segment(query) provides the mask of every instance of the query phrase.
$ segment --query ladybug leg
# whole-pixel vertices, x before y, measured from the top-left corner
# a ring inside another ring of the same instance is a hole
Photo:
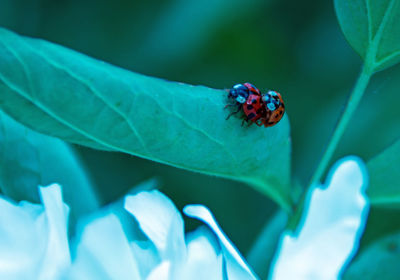
[[[255,123],[257,126],[261,127],[263,124],[259,118]]]
[[[244,123],[249,121],[249,120],[247,116],[242,120],[242,122],[241,126],[243,127]]]
[[[232,104],[228,104],[223,108],[225,109],[229,107],[231,107],[236,105],[238,104],[234,103]]]
[[[227,120],[233,115],[237,113],[241,110],[241,106],[238,106],[238,109],[236,111],[232,112],[227,116],[226,120]],[[231,105],[233,104],[228,104],[225,108],[229,105],[233,106],[234,105],[236,104]]]

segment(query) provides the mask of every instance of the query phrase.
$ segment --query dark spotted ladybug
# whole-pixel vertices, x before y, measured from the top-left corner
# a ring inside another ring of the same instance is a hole
[[[261,119],[261,123],[266,127],[272,126],[276,124],[281,120],[283,116],[285,111],[285,107],[281,94],[275,91],[270,90],[266,94],[262,94],[262,100],[264,105],[265,111]]]

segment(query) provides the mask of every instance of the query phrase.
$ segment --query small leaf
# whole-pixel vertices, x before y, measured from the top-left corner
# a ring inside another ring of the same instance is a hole
[[[343,32],[350,45],[357,51],[371,70],[376,71],[392,66],[400,61],[400,0],[334,0],[337,16]]]
[[[289,184],[290,170],[290,150],[289,123],[286,116],[278,125],[271,128],[241,126],[241,120],[233,117],[228,121],[224,120],[229,112],[223,109],[226,103],[226,91],[170,82],[133,73],[91,58],[48,42],[22,37],[0,28],[0,108],[16,119],[40,132],[56,136],[66,141],[104,150],[119,151],[185,169],[247,182],[271,197],[283,207],[289,209],[291,200]]]
[[[98,207],[98,202],[88,179],[73,152],[67,145],[58,139],[40,134],[29,129],[18,123],[2,112],[0,110],[0,188],[3,193],[15,200],[25,200],[38,203],[40,202],[38,190],[39,185],[46,186],[53,183],[59,183],[62,187],[64,199],[71,208],[71,216],[76,217],[94,210]]]
[[[400,233],[390,235],[376,242],[367,248],[356,259],[345,272],[344,277],[345,280],[357,279],[370,280],[377,279],[384,280],[393,279],[398,279],[400,272]]]
[[[399,186],[400,178],[400,140],[394,144],[372,159],[366,164],[369,171],[370,181],[370,185],[367,191],[369,197],[372,204],[383,206],[393,206],[400,207],[400,184]]]

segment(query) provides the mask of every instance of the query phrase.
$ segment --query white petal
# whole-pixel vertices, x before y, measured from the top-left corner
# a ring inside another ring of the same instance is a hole
[[[186,247],[184,237],[184,230],[182,217],[170,199],[158,191],[154,190],[155,191],[144,191],[134,195],[125,196],[125,209],[133,215],[138,222],[141,229],[154,244],[159,252],[162,259],[167,260],[182,261],[186,259]]]
[[[200,220],[207,224],[215,234],[219,240],[222,250],[223,256],[226,262],[228,279],[232,280],[257,279],[257,278],[238,251],[232,243],[227,237],[218,225],[210,211],[205,206],[201,205],[187,205],[183,210],[185,214],[189,216]]]
[[[85,226],[83,232],[80,237],[77,249],[76,258],[69,273],[69,279],[110,279],[121,280],[142,279],[139,274],[136,262],[127,239],[118,218],[113,214],[109,214],[95,219]]]
[[[25,202],[25,207],[21,207],[10,202],[3,198],[0,198],[0,279],[23,279],[26,275],[30,275],[34,276],[38,274],[40,267],[40,262],[45,250],[47,231],[45,227],[37,227],[36,219],[43,213],[43,207],[36,205],[29,205]]]
[[[157,250],[151,241],[147,240],[143,241],[137,240],[130,243],[131,249],[135,258],[142,278],[145,279],[153,269],[161,263],[160,255],[159,257]]]
[[[61,186],[54,184],[47,187],[40,187],[39,191],[42,203],[43,203],[47,220],[48,230],[47,246],[45,255],[42,261],[42,270],[39,276],[39,279],[53,279],[62,270],[70,265],[70,257],[68,240],[67,231],[69,208],[66,204],[63,203],[61,192]]]
[[[153,270],[147,278],[147,280],[170,280],[170,272],[171,263],[169,261],[165,261],[163,262]],[[171,280],[175,280],[176,279],[171,279]]]
[[[55,279],[59,273],[67,267],[70,263],[69,249],[67,235],[68,207],[63,203],[61,193],[61,187],[55,184],[48,187],[40,188],[41,199],[44,206],[23,202],[22,201],[18,206],[0,197],[0,279]]]
[[[187,280],[185,279],[201,280],[205,279],[210,280],[223,280],[223,262],[222,255],[217,253],[220,251],[219,245],[214,235],[209,228],[203,227],[199,227],[196,231],[192,232],[187,235],[188,245],[188,255],[187,262],[176,271],[173,275],[172,279]]]
[[[369,207],[365,193],[368,179],[365,165],[361,160],[355,157],[346,157],[338,162],[332,169],[328,177],[326,189],[320,189],[317,185],[310,191],[311,196],[304,210],[301,229],[297,237],[288,232],[283,235],[279,254],[275,263],[271,279],[305,279],[309,280],[316,279],[337,279],[344,264],[351,259],[358,247],[360,238],[365,225]]]

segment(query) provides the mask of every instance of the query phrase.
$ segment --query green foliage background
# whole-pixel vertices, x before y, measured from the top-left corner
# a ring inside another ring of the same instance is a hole
[[[88,55],[136,72],[175,81],[204,85],[214,88],[229,88],[235,83],[249,81],[262,89],[272,88],[283,93],[291,127],[293,183],[304,186],[309,180],[321,156],[360,70],[362,60],[347,42],[339,27],[332,1],[259,0],[207,1],[188,0],[114,1],[99,0],[95,1],[0,0],[0,25],[23,35],[38,37],[73,49]],[[242,252],[246,253],[268,219],[272,217],[277,208],[271,200],[242,184],[224,179],[196,174],[117,152],[104,152],[78,146],[74,146],[89,171],[101,202],[105,204],[116,199],[141,181],[157,176],[163,190],[180,207],[189,203],[203,203],[211,209],[222,226]],[[400,138],[400,115],[397,110],[400,103],[400,66],[397,65],[375,75],[334,156],[335,160],[345,155],[354,154],[368,161]],[[362,244],[362,248],[385,235],[400,229],[398,208],[382,208],[373,206]],[[394,164],[389,167],[399,171],[400,167]],[[379,164],[379,159],[375,159],[371,164]],[[379,178],[379,172],[370,179]],[[393,185],[399,187],[400,180]]]

